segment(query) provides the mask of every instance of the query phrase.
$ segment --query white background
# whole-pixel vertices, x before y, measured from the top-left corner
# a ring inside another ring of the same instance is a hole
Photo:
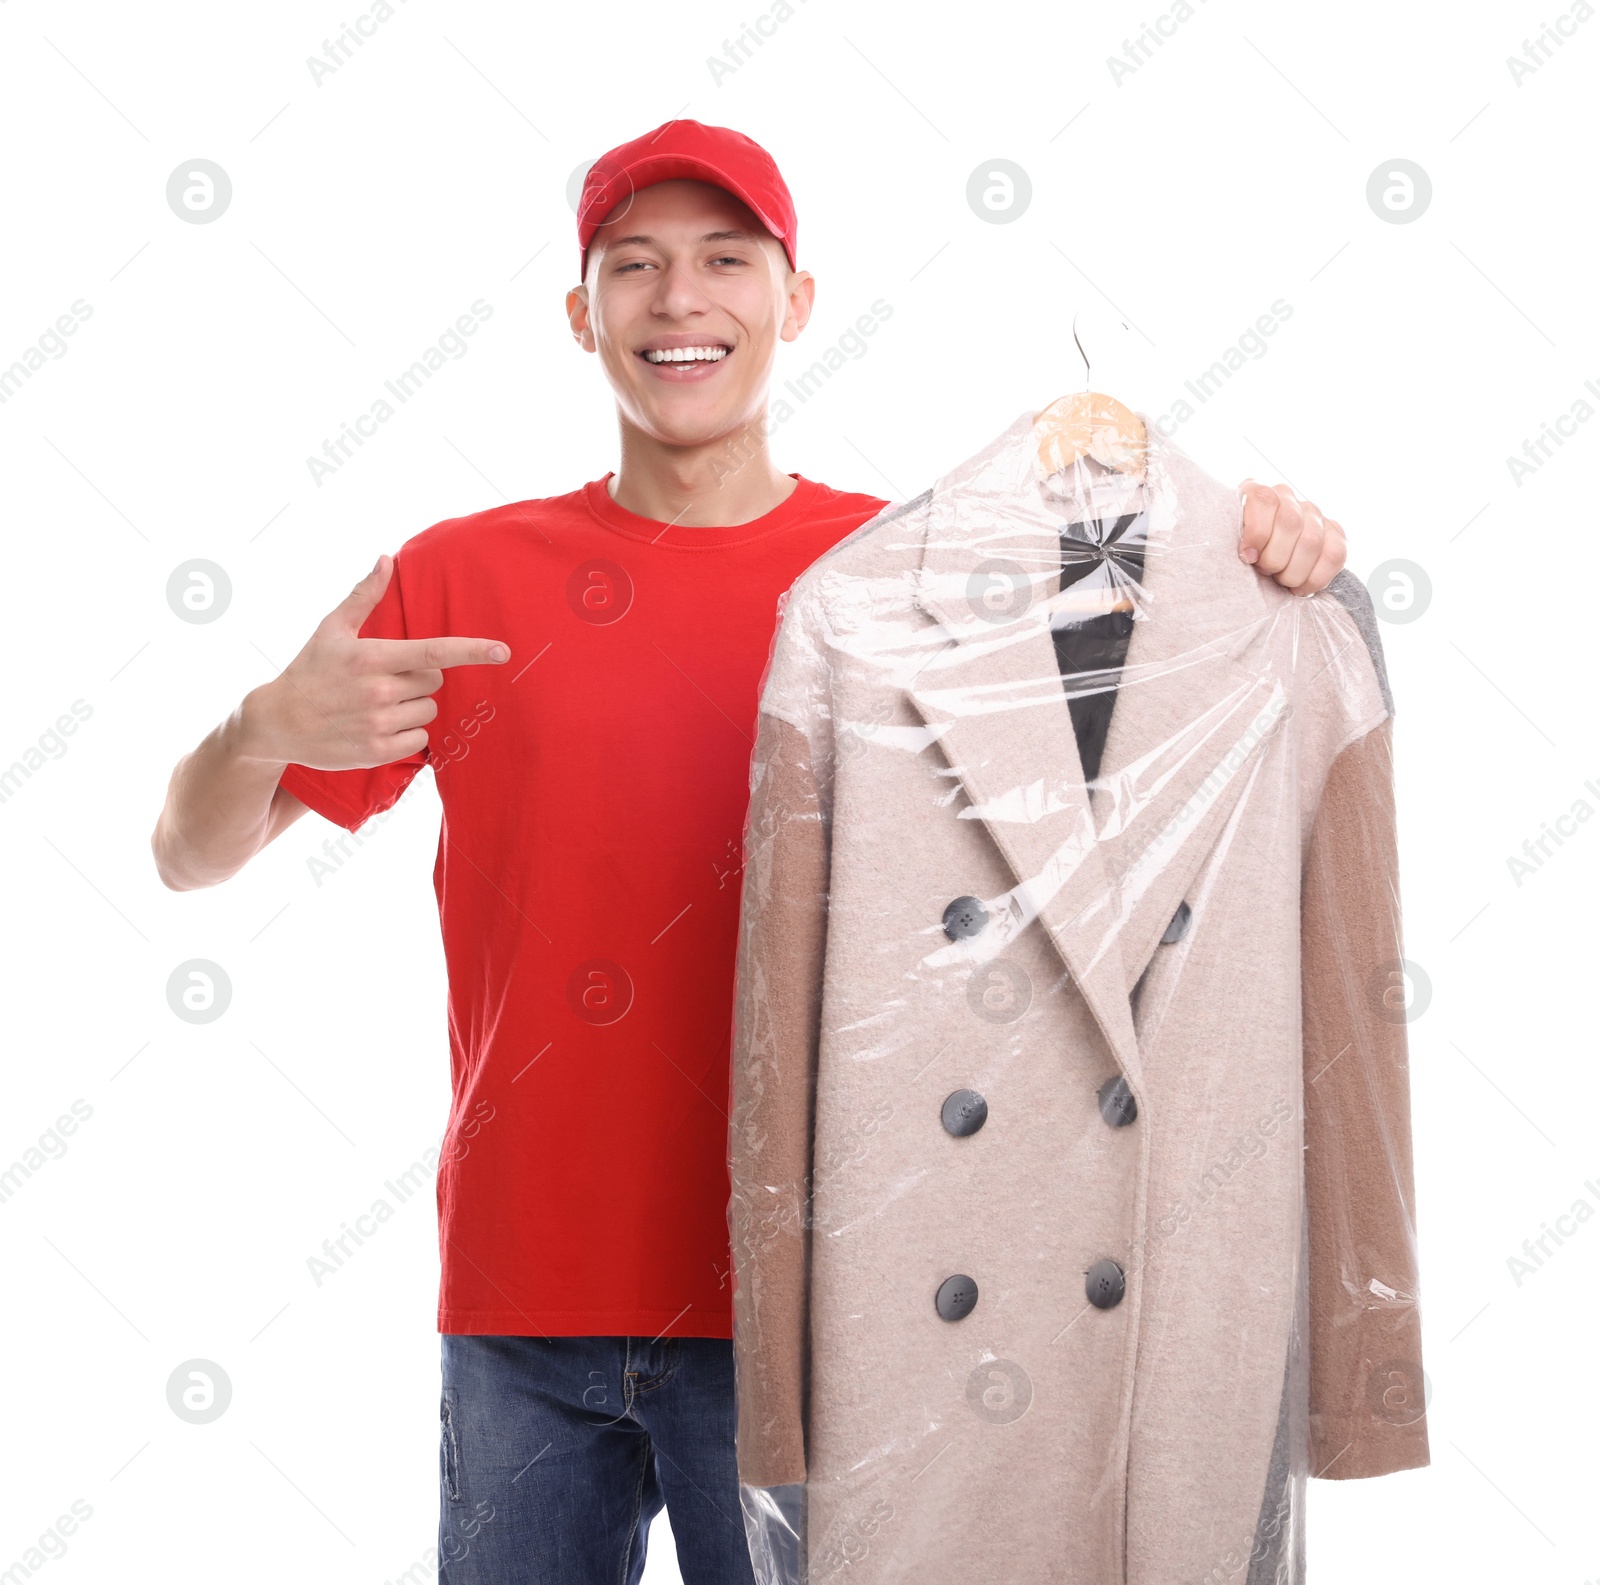
[[[1208,0],[1119,85],[1106,61],[1168,5],[1001,4],[943,9],[799,0],[756,54],[718,81],[708,63],[762,2],[552,8],[410,0],[320,86],[306,64],[363,2],[123,6],[0,0],[0,368],[82,299],[93,315],[0,409],[7,647],[0,767],[22,757],[78,699],[93,711],[0,806],[8,923],[0,1168],[25,1152],[78,1099],[93,1116],[0,1206],[5,1402],[0,1450],[0,1571],[78,1498],[94,1509],[45,1580],[384,1582],[434,1544],[437,1456],[436,1250],[430,1185],[319,1289],[305,1262],[442,1133],[447,1109],[445,990],[431,873],[439,809],[429,776],[320,887],[307,866],[336,828],[309,816],[225,887],[181,896],[163,890],[147,846],[172,765],[251,688],[275,673],[379,554],[442,518],[572,488],[616,465],[613,407],[595,361],[573,347],[561,305],[577,267],[569,178],[602,150],[677,115],[740,128],[772,150],[797,197],[800,262],[819,278],[814,322],[779,370],[796,373],[882,297],[889,322],[776,436],[781,468],[903,500],[1029,409],[1084,383],[1069,329],[1077,311],[1098,387],[1158,413],[1281,298],[1293,315],[1175,438],[1212,474],[1289,482],[1346,525],[1358,575],[1404,557],[1432,579],[1429,609],[1383,630],[1395,692],[1407,953],[1430,977],[1433,1000],[1410,1030],[1433,1466],[1372,1481],[1311,1484],[1310,1555],[1316,1580],[1570,1581],[1600,1578],[1593,1484],[1599,1227],[1587,1222],[1519,1285],[1507,1260],[1578,1199],[1600,1207],[1593,999],[1600,827],[1585,825],[1518,886],[1506,860],[1600,782],[1593,695],[1596,422],[1519,483],[1506,459],[1583,397],[1598,411],[1592,134],[1600,19],[1518,83],[1506,61],[1567,6],[1352,2],[1332,10]],[[468,347],[331,479],[315,484],[305,462],[480,297],[494,310]],[[213,1425],[187,1425],[165,1403],[172,1368],[200,1356],[226,1369],[234,1401]],[[191,957],[223,964],[234,993],[224,1018],[193,1026],[167,1008],[167,977]],[[168,609],[168,574],[192,557],[222,565],[234,591],[224,619],[195,626]],[[183,224],[165,202],[168,174],[199,157],[227,171],[234,197],[215,223]],[[965,201],[970,173],[999,157],[1030,173],[1032,202],[1012,223],[984,223]],[[1432,204],[1409,224],[1381,220],[1365,197],[1372,172],[1402,158],[1428,173]],[[677,1579],[663,1519],[646,1577]]]

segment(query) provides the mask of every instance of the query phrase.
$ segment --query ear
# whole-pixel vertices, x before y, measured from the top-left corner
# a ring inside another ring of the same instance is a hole
[[[565,304],[570,326],[575,339],[584,350],[592,353],[597,350],[595,338],[589,322],[589,300],[587,284],[580,284],[567,292]]]
[[[790,272],[784,322],[780,331],[781,339],[788,341],[795,340],[808,322],[814,306],[815,280],[810,272],[802,270]]]

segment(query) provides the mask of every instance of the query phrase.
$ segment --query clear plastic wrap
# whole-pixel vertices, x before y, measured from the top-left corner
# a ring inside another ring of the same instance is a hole
[[[788,595],[763,688],[745,852],[729,1144],[741,1504],[760,1585],[831,1581],[1041,1585],[1275,1585],[1303,1579],[1305,1479],[1371,1476],[1427,1464],[1388,686],[1369,596],[1347,571],[1318,596],[1294,597],[1238,560],[1238,492],[1207,475],[1145,416],[1143,465],[1091,453],[1052,470],[1031,411],[917,499],[885,510],[810,567]]]

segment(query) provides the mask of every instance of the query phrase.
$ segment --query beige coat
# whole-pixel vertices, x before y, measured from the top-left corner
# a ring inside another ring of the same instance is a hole
[[[1370,1476],[1426,1464],[1406,1056],[1387,687],[1366,591],[1347,574],[1320,596],[1296,599],[1237,560],[1239,499],[1152,428],[1150,546],[1099,778],[1086,789],[1048,625],[1059,529],[1030,474],[1031,413],[908,506],[886,511],[812,566],[791,591],[764,691],[747,838],[730,1132],[740,1470],[757,1577],[765,1581],[1182,1585],[1301,1578],[1304,1478]],[[962,1137],[941,1124],[945,1100],[960,1088],[982,1093],[988,1121]],[[975,1282],[978,1302],[963,1319],[940,1315],[935,1294],[955,1274]],[[979,899],[983,928],[953,937],[942,921],[955,898]],[[1114,1127],[1097,1097],[1120,1074],[1138,1110]],[[1088,1303],[1085,1273],[1121,1268],[1121,1302]],[[1022,598],[985,606],[998,570]]]

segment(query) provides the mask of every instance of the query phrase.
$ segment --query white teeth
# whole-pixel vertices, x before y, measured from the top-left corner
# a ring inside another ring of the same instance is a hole
[[[700,361],[719,361],[727,355],[729,349],[721,346],[707,346],[703,347],[687,347],[645,352],[645,359],[653,363]]]

